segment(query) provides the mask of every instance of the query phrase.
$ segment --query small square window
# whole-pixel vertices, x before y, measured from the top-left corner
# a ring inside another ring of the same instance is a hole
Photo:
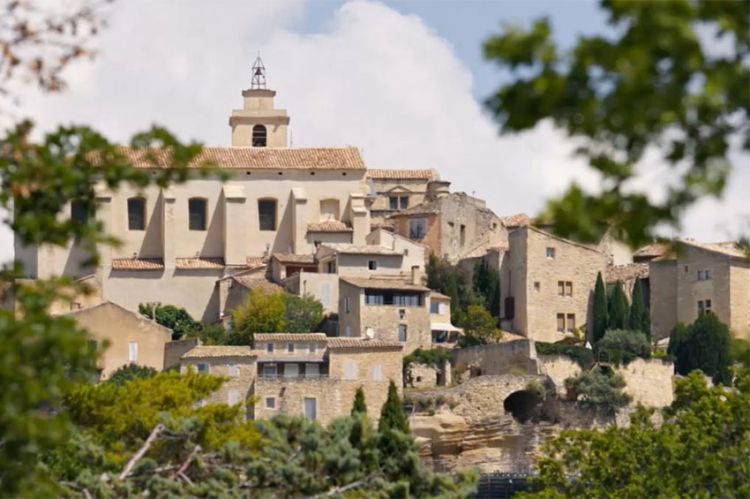
[[[376,364],[372,366],[372,380],[375,381],[382,381],[382,367],[380,364]]]
[[[550,259],[554,259],[555,257],[555,248],[551,247],[547,247],[549,248],[546,248],[546,258]]]
[[[368,263],[368,269],[371,270],[377,270],[378,265],[376,260],[369,260]]]
[[[565,295],[568,296],[572,296],[573,292],[573,286],[572,282],[568,281],[566,282],[565,283]]]
[[[198,365],[197,363],[197,372],[202,373],[207,373],[209,372],[209,368],[208,364],[203,363],[199,363]]]
[[[405,324],[399,324],[398,329],[398,341],[401,342],[406,342],[407,340],[407,325]]]
[[[287,346],[287,352],[290,353],[294,353],[295,349],[295,347],[294,343],[288,343]]]
[[[560,313],[561,314],[557,314],[556,318],[557,320],[557,332],[562,333],[566,332],[565,331],[565,315]]]
[[[274,352],[274,344],[269,342],[269,343],[266,344],[266,350],[269,354],[270,353]]]
[[[399,199],[395,196],[391,196],[390,198],[389,196],[389,209],[393,210],[397,210],[398,208]]]
[[[316,344],[312,342],[308,344],[308,352],[311,353],[315,353],[316,349]]]
[[[567,314],[566,327],[566,331],[570,333],[573,333],[575,329],[575,315],[573,314]]]
[[[409,197],[407,196],[403,196],[399,197],[399,208],[402,209],[407,209],[409,205]]]
[[[564,291],[564,282],[562,281],[558,281],[558,295],[563,296],[564,296],[565,292]]]
[[[275,401],[276,403],[275,397],[266,397],[265,401],[266,407],[266,408],[271,409],[275,409],[276,405]]]
[[[228,376],[232,377],[236,377],[239,376],[239,366],[235,364],[232,364],[228,365]]]
[[[539,292],[540,290],[540,282],[537,281],[533,283],[534,290],[535,292]]]

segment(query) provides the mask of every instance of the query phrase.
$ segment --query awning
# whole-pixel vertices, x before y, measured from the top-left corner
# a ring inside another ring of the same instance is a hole
[[[458,328],[453,325],[449,323],[431,323],[431,331],[441,331],[460,332],[464,331],[460,328]]]

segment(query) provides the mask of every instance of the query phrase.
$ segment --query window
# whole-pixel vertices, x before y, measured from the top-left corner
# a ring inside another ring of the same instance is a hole
[[[398,341],[401,342],[406,342],[407,340],[407,325],[405,324],[399,324],[398,331]]]
[[[369,260],[368,263],[368,269],[373,271],[377,270],[378,265],[376,260]]]
[[[320,368],[319,364],[313,363],[305,363],[305,378],[318,378],[320,375]]]
[[[460,226],[460,244],[463,248],[466,242],[466,226],[462,224]]]
[[[430,308],[430,313],[433,314],[439,314],[440,312],[439,302],[432,300],[431,299]]]
[[[380,364],[376,364],[372,366],[372,380],[375,381],[382,381],[382,367]]]
[[[389,208],[392,210],[404,209],[408,208],[409,204],[409,196],[389,196]]]
[[[317,416],[317,403],[315,398],[307,398],[307,396],[304,400],[304,409],[305,417],[311,420],[315,420]]]
[[[267,131],[265,125],[258,124],[253,126],[252,133],[252,147],[267,147]]]
[[[260,231],[272,231],[276,230],[276,209],[277,205],[276,200],[272,199],[258,200],[259,224]]]
[[[698,303],[698,309],[699,313],[710,312],[711,310],[712,304],[711,300],[706,299],[708,300],[699,300]]]
[[[311,353],[315,353],[316,351],[316,344],[312,342],[311,341],[308,345],[308,352]]]
[[[327,269],[326,267],[327,273],[332,274],[336,273],[336,263],[334,260],[330,260],[332,261],[327,262]]]
[[[351,327],[352,326],[347,325],[345,328],[345,337],[350,337],[352,336]]]
[[[699,270],[697,273],[697,277],[698,281],[711,280],[711,271],[709,270]]]
[[[575,329],[575,314],[567,314],[566,327],[566,331],[570,333],[573,333]]]
[[[426,235],[426,219],[422,218],[418,219],[409,219],[409,238],[415,240],[422,240]]]
[[[145,198],[130,198],[127,200],[128,222],[128,226],[129,230],[137,231],[145,230]]]
[[[265,401],[265,405],[267,409],[275,409],[276,405],[276,401],[275,397],[266,397]]]
[[[339,199],[326,199],[320,201],[320,214],[322,220],[339,220]]]
[[[557,332],[562,333],[564,333],[565,329],[565,315],[563,314],[557,314]]]
[[[129,342],[128,347],[128,358],[130,363],[136,363],[138,360],[138,343],[136,342]]]
[[[540,282],[536,281],[533,283],[533,287],[535,292],[539,292],[540,290]]]
[[[188,200],[189,218],[189,230],[200,231],[206,231],[207,203],[206,199],[200,198],[191,198]]]
[[[345,380],[355,380],[357,377],[357,365],[353,362],[349,361],[344,363],[344,374],[343,376]]]
[[[290,353],[294,353],[295,349],[295,347],[294,343],[288,343],[287,346],[287,352]]]
[[[568,281],[558,281],[558,294],[561,296],[572,296],[572,288],[573,290],[572,282]]]
[[[295,378],[299,377],[299,365],[296,363],[286,363],[284,366],[284,378]]]
[[[554,259],[555,257],[555,248],[551,247],[547,247],[549,248],[546,248],[546,258],[550,259]]]
[[[510,320],[514,319],[514,309],[515,311],[514,302],[514,297],[506,297],[504,301],[504,318]]]
[[[270,353],[274,352],[274,344],[272,343],[267,343],[266,346],[266,350],[269,354]]]
[[[407,196],[400,196],[399,199],[399,207],[400,209],[404,209],[408,208],[409,204],[409,197]]]
[[[71,202],[71,212],[70,216],[72,221],[83,225],[88,223],[89,214],[86,206],[84,202],[80,200],[75,200]]]
[[[384,305],[384,294],[369,293],[365,293],[365,305]]]
[[[276,364],[264,364],[263,369],[263,377],[274,378],[277,376],[277,368]]]
[[[392,210],[397,210],[398,208],[398,197],[396,196],[390,196],[389,199],[389,208]]]
[[[230,390],[228,391],[227,402],[229,406],[237,404],[240,400],[240,396],[238,391],[236,390]]]
[[[228,367],[228,376],[232,377],[236,377],[239,376],[239,366],[236,364],[229,364]]]
[[[197,364],[197,372],[200,373],[208,373],[209,371],[209,365],[204,363],[201,363]]]
[[[344,307],[345,313],[349,313],[351,312],[351,308],[350,297],[345,297],[344,300]]]

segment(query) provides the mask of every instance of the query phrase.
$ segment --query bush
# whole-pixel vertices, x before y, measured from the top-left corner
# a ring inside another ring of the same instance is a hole
[[[157,370],[151,367],[132,364],[123,366],[113,372],[106,382],[117,386],[121,386],[130,381],[137,379],[143,379],[155,376],[158,372]]]
[[[616,375],[598,370],[592,371],[585,371],[576,376],[565,380],[566,391],[569,399],[575,401],[582,406],[607,415],[613,415],[620,408],[628,404],[631,399],[629,395],[625,394],[622,390],[626,385],[621,375]]]
[[[201,323],[194,320],[184,308],[177,307],[173,305],[147,304],[141,303],[138,307],[140,314],[154,320],[159,324],[172,330],[172,340],[179,340],[184,336],[188,336],[199,331],[202,327]]]
[[[319,327],[324,318],[323,306],[320,301],[310,295],[299,296],[288,293],[284,295],[284,304],[285,310],[284,314],[285,332],[298,333],[304,333],[316,331]]]
[[[606,355],[608,361],[615,364],[627,364],[638,357],[646,359],[651,358],[651,346],[646,336],[641,331],[625,330],[608,330],[600,341],[595,346],[598,353]]]
[[[444,362],[451,358],[451,353],[444,349],[436,348],[428,350],[423,350],[419,348],[415,350],[415,351],[408,355],[403,357],[403,365],[405,370],[409,365],[413,363],[429,365],[433,366],[437,368],[441,368]]]
[[[697,369],[712,377],[715,383],[728,384],[730,380],[729,368],[732,362],[730,351],[730,337],[729,328],[718,319],[714,313],[701,313],[694,323],[685,328],[676,326],[672,333],[668,353],[676,355],[677,361],[676,366],[678,373],[685,375]]]
[[[479,305],[469,305],[463,325],[464,329],[464,334],[459,337],[459,346],[464,347],[498,342],[502,337],[502,333],[497,327],[495,318],[483,307]]]
[[[594,363],[594,359],[593,352],[589,349],[581,346],[542,342],[535,342],[537,354],[542,355],[560,355],[565,356],[576,362],[582,369],[589,369]]]

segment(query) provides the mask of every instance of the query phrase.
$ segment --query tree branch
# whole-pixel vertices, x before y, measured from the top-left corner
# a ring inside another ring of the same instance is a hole
[[[128,462],[123,470],[118,477],[118,479],[123,480],[129,475],[135,465],[143,456],[147,452],[159,435],[166,428],[162,423],[156,425],[147,439],[141,447],[136,453]]]

